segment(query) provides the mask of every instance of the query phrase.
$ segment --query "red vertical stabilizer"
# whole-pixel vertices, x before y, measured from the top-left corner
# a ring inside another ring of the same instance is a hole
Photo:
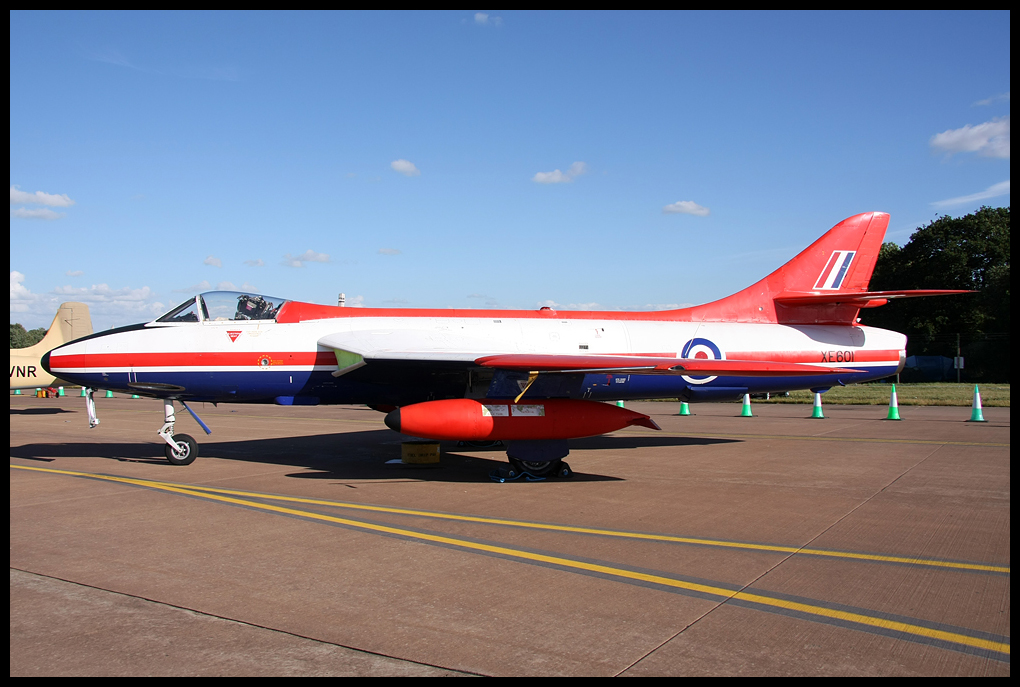
[[[838,296],[866,292],[882,243],[889,220],[888,213],[872,212],[857,215],[842,221],[790,261],[757,283],[731,296],[687,310],[693,321],[715,321],[796,324],[851,324],[855,322],[861,302],[839,302]],[[801,298],[795,302],[783,303],[775,299],[796,294]]]

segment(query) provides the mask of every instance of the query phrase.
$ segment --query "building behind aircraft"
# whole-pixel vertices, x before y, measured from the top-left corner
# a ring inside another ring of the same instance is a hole
[[[62,382],[46,371],[40,363],[42,356],[57,347],[93,333],[89,309],[86,304],[78,302],[67,302],[60,305],[51,325],[43,339],[39,342],[26,348],[10,349],[10,389],[21,389],[53,386]]]

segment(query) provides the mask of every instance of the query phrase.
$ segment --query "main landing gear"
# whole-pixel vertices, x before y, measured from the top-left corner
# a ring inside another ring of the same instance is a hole
[[[198,457],[198,445],[194,438],[187,434],[174,434],[175,413],[172,399],[164,399],[165,424],[157,433],[167,444],[164,448],[166,458],[171,465],[189,465]],[[209,431],[203,423],[202,427]],[[190,412],[195,413],[186,407]]]
[[[544,477],[555,476],[563,478],[567,478],[572,477],[573,473],[569,465],[564,461],[560,459],[551,461],[526,461],[515,458],[508,458],[511,468],[507,476],[511,479],[524,475],[530,475],[534,477]]]
[[[507,457],[511,468],[506,478],[512,480],[522,477],[534,479],[542,479],[553,476],[568,478],[573,474],[568,464],[562,459],[569,454],[569,448],[565,440],[533,440],[511,441],[507,451]]]

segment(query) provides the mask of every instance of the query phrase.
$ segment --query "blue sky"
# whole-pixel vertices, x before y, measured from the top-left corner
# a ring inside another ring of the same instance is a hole
[[[537,13],[480,10],[444,13],[10,13],[11,322],[47,327],[60,301],[89,302],[96,329],[148,320],[197,291],[229,287],[330,304],[344,291],[350,304],[377,307],[457,307],[646,309],[704,302],[727,295],[766,275],[846,216],[875,209],[892,213],[888,239],[904,243],[913,230],[938,216],[1009,204],[1010,13]]]

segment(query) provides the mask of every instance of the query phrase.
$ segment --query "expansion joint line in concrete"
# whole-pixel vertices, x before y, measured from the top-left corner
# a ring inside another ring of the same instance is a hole
[[[408,663],[472,675],[483,676],[476,673],[422,662],[328,641],[272,627],[217,614],[207,612],[139,595],[113,590],[68,579],[11,566],[11,570],[42,578],[61,582],[83,588],[95,590],[126,598],[135,599],[151,603],[158,606],[189,612],[202,617],[213,618],[240,625],[331,646],[401,662]]]

